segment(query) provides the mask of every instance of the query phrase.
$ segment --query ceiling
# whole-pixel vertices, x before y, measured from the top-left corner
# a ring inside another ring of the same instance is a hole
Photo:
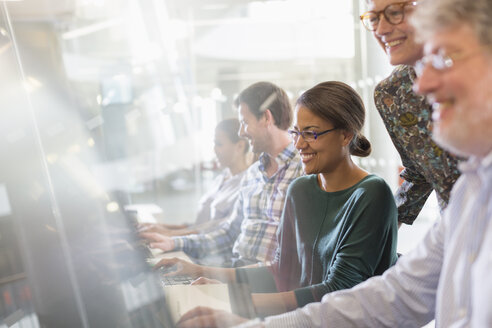
[[[13,21],[20,23],[41,22],[53,23],[60,36],[67,71],[70,78],[75,81],[97,82],[108,71],[130,65],[142,75],[133,77],[135,81],[145,83],[147,70],[158,69],[161,84],[176,87],[176,83],[182,83],[187,92],[208,95],[214,88],[219,87],[230,93],[258,80],[268,80],[279,83],[288,90],[297,92],[319,81],[331,79],[350,81],[355,79],[354,66],[354,28],[351,2],[335,0],[294,0],[272,1],[228,0],[24,0],[6,2]]]

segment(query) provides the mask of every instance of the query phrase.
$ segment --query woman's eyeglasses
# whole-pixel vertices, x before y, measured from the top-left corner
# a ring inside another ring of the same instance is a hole
[[[399,2],[388,5],[383,10],[379,11],[370,11],[366,12],[360,16],[361,21],[367,30],[371,31],[375,31],[379,25],[381,14],[384,16],[387,22],[393,25],[397,25],[403,22],[405,15],[405,7],[409,6],[413,7],[417,5],[417,1],[406,1],[404,2]]]
[[[304,141],[308,142],[312,142],[316,140],[320,136],[329,132],[336,130],[338,128],[334,127],[336,128],[329,129],[321,132],[310,131],[306,131],[288,130],[288,132],[291,137],[295,142],[298,140],[299,136],[303,137]]]

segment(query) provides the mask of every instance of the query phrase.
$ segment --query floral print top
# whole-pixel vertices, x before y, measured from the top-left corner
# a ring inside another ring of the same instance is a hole
[[[418,215],[430,193],[435,189],[441,211],[447,206],[451,189],[460,174],[457,167],[458,158],[439,147],[431,138],[431,105],[425,101],[425,97],[415,94],[412,89],[413,81],[416,77],[414,70],[411,66],[397,66],[391,75],[382,81],[376,86],[374,95],[376,107],[380,114],[391,138],[401,158],[404,168],[400,175],[404,181],[397,191],[395,197],[398,208],[398,221],[411,225]]]

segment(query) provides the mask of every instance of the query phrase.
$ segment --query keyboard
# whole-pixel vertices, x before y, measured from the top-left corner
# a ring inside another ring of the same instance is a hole
[[[166,268],[162,267],[157,270],[160,274],[160,279],[163,286],[178,285],[189,285],[194,280],[191,276],[185,275],[168,276],[165,274],[172,272],[176,270],[176,266],[172,266]]]
[[[163,286],[180,285],[189,285],[194,279],[190,276],[167,276],[161,275],[160,279]]]

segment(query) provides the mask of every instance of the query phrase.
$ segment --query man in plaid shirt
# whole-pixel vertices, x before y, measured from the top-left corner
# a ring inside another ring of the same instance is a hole
[[[230,218],[209,233],[175,237],[169,237],[151,233],[143,234],[146,238],[155,241],[149,246],[167,251],[181,250],[196,259],[219,254],[223,265],[241,266],[255,263],[271,261],[277,248],[276,233],[283,208],[288,185],[302,173],[300,158],[287,132],[292,120],[292,110],[286,93],[280,87],[268,82],[258,82],[243,90],[234,103],[238,108],[241,125],[239,133],[241,137],[247,138],[254,152],[260,154],[259,160],[249,167],[242,181],[238,199]]]

